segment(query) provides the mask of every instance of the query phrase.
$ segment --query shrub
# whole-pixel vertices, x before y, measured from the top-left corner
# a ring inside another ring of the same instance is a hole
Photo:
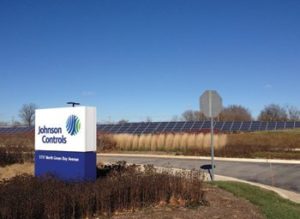
[[[73,218],[94,217],[102,215],[110,215],[116,211],[129,210],[133,210],[147,206],[156,205],[161,202],[169,203],[173,199],[184,200],[184,206],[205,204],[203,188],[202,187],[202,175],[198,172],[193,172],[182,174],[173,175],[166,172],[158,173],[151,167],[146,167],[144,172],[137,171],[137,166],[132,166],[126,167],[123,162],[111,167],[106,166],[98,170],[98,174],[103,176],[98,178],[95,182],[64,182],[49,176],[42,178],[37,178],[27,175],[22,175],[0,183],[0,218]]]
[[[26,161],[33,161],[33,155],[32,151],[28,151],[28,148],[12,146],[8,146],[10,147],[0,147],[0,166],[4,166],[16,163],[23,163]]]

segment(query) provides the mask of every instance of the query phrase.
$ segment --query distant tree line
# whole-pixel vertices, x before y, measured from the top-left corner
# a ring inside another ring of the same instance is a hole
[[[300,121],[300,111],[297,107],[293,106],[283,106],[276,104],[269,104],[264,107],[260,112],[257,118],[258,121]],[[219,115],[215,120],[220,121],[250,121],[254,120],[254,119],[249,109],[241,105],[230,105],[225,107]],[[29,126],[33,126],[35,118],[35,110],[38,108],[36,104],[32,103],[24,104],[19,111],[19,115],[21,122],[17,121],[13,119],[11,124],[14,126],[24,125]],[[172,119],[175,121],[181,120],[182,121],[203,121],[208,119],[201,111],[193,110],[187,110],[182,113],[181,117],[176,116]],[[118,124],[124,124],[130,121],[123,119],[118,122]],[[9,123],[0,121],[0,126],[5,126]],[[148,116],[145,122],[151,122],[151,118]]]
[[[284,107],[277,104],[271,104],[264,107],[259,114],[257,120],[260,121],[300,121],[300,111],[297,107],[293,106],[288,106]],[[254,120],[252,115],[250,111],[246,107],[239,105],[230,105],[224,108],[217,118],[214,118],[218,121],[249,121]],[[208,119],[204,115],[201,111],[187,110],[182,113],[181,120],[186,121],[203,121]]]

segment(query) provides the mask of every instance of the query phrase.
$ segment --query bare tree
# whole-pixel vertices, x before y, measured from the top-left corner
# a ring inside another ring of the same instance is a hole
[[[252,120],[252,116],[249,110],[246,108],[240,105],[231,105],[223,109],[219,116],[219,120],[222,121],[250,121]]]
[[[199,111],[187,110],[183,113],[182,114],[182,119],[185,121],[201,121],[205,120],[205,117],[203,113]]]
[[[187,110],[183,113],[182,114],[183,120],[186,121],[194,121],[195,120],[194,115],[194,111],[191,110]]]
[[[291,121],[299,121],[300,119],[300,111],[297,107],[293,106],[287,106],[286,108],[288,116],[288,119]]]
[[[129,122],[128,120],[122,119],[118,121],[118,124],[125,124]]]
[[[146,122],[152,122],[152,120],[150,116],[147,116],[146,118]]]
[[[0,126],[8,126],[8,123],[3,121],[0,121]]]
[[[258,117],[258,120],[261,121],[286,121],[288,120],[288,116],[287,112],[285,108],[280,106],[280,105],[275,104],[271,104],[266,106],[265,107],[260,113]]]
[[[28,104],[24,104],[20,110],[19,112],[19,116],[25,125],[30,126],[32,126],[34,122],[35,116],[35,111],[37,108],[37,107],[34,103],[30,103]]]
[[[176,122],[180,121],[180,120],[179,116],[175,115],[174,115],[171,120],[171,121]]]

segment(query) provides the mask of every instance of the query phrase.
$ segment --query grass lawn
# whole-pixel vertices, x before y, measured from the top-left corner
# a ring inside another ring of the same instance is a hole
[[[239,197],[244,198],[248,200],[252,203],[259,207],[266,218],[271,219],[300,219],[300,205],[290,201],[282,198],[275,193],[261,188],[243,183],[235,182],[228,182],[220,181],[213,183],[218,187],[228,191]]]

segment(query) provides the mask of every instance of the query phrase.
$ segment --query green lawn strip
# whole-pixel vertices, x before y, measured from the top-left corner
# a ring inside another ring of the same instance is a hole
[[[259,207],[264,215],[269,219],[300,219],[300,204],[298,204],[282,198],[274,192],[263,189],[258,187],[243,183],[235,182],[221,181],[213,183],[218,187],[228,191],[239,197],[245,198],[255,205]]]

